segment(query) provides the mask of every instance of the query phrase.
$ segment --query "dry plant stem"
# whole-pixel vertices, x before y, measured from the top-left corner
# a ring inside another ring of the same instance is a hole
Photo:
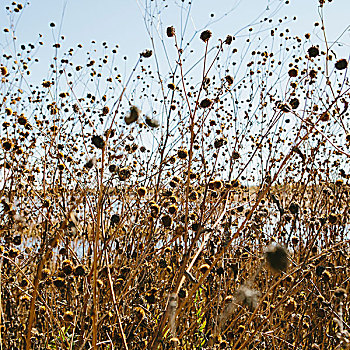
[[[247,223],[250,219],[253,213],[272,185],[276,180],[279,174],[282,170],[284,166],[292,155],[292,152],[290,151],[285,158],[282,163],[279,170],[275,174],[273,179],[270,184],[266,186],[264,190],[261,191],[254,205],[245,219],[236,232],[231,238],[228,242],[226,246],[222,248],[220,252],[216,256],[214,261],[210,267],[203,275],[199,281],[192,289],[189,293],[187,298],[180,305],[178,309],[178,314],[181,309],[185,304],[193,295],[196,291],[201,285],[204,281],[212,269],[225,252],[227,247],[231,245],[234,239],[236,239]],[[297,144],[299,145],[303,140],[302,140]]]
[[[33,326],[35,315],[35,304],[37,296],[38,290],[38,286],[41,279],[43,269],[45,264],[49,258],[53,247],[56,246],[58,240],[60,235],[60,231],[65,229],[69,220],[70,216],[72,212],[79,204],[81,200],[81,196],[76,205],[72,207],[68,214],[61,225],[58,229],[56,234],[51,241],[50,245],[45,253],[39,262],[36,271],[36,273],[33,285],[33,290],[31,298],[27,328],[26,341],[26,350],[31,350],[31,334]]]
[[[107,259],[107,262],[108,276],[111,292],[114,307],[117,317],[118,325],[121,335],[123,342],[124,348],[127,350],[128,350],[128,346],[126,340],[124,331],[122,325],[119,312],[118,304],[117,304],[115,296],[113,283],[110,271],[109,264],[108,254],[106,255]]]
[[[106,146],[102,150],[102,164],[100,177],[99,196],[97,206],[97,216],[95,233],[94,248],[93,273],[93,344],[93,349],[97,349],[97,332],[98,318],[97,295],[97,263],[99,259],[98,250],[98,245],[100,234],[100,227],[102,220],[102,209],[104,196],[103,187],[103,180],[104,160],[105,156]],[[117,107],[108,130],[106,138],[106,144],[107,146],[108,139],[116,117],[125,91],[127,86],[131,79],[134,70],[133,70],[117,102]],[[140,57],[137,62],[135,68],[140,61]]]
[[[279,285],[284,277],[285,276],[282,276],[273,284],[260,300],[259,305],[265,299],[269,292]],[[249,340],[253,338],[254,336],[259,330],[267,321],[267,318],[254,332],[250,337],[250,338],[245,341],[238,349],[244,349],[244,346],[248,344]],[[298,271],[302,270],[307,260],[305,260],[301,266],[299,266],[292,272],[289,274],[295,273]],[[247,323],[250,324],[256,314],[259,307],[257,307],[251,316]],[[276,306],[275,310],[270,314],[270,318],[276,311],[277,313],[278,306],[282,304],[283,300],[283,298]],[[301,284],[302,280],[302,278],[296,285],[292,286],[286,294],[291,290],[296,288],[297,285]],[[319,256],[315,256],[312,260],[312,261],[316,259]],[[237,346],[237,344],[241,337],[240,337],[236,344]],[[344,242],[340,242],[339,245],[343,243]],[[334,249],[334,246],[331,248]]]
[[[0,261],[0,350],[2,350],[3,349],[2,344],[2,333],[3,315],[2,297],[2,261]]]
[[[189,199],[190,173],[191,166],[192,162],[193,151],[194,137],[194,115],[191,110],[191,106],[187,96],[186,87],[184,79],[184,74],[180,51],[177,42],[177,38],[175,34],[175,46],[177,50],[178,54],[178,64],[180,68],[180,72],[182,84],[183,89],[189,111],[190,117],[190,138],[189,156],[187,170],[187,178],[185,196],[185,230],[184,234],[185,248],[186,255],[185,253],[177,278],[174,289],[176,294],[177,294],[180,285],[185,272],[186,265],[189,258],[189,252],[187,252],[188,232],[188,227]],[[158,339],[163,328],[164,328],[167,318],[166,311],[162,317],[160,321],[153,341],[151,347],[154,348],[157,346]],[[169,308],[168,307],[168,299],[165,309]],[[207,44],[206,46],[206,54],[207,52]]]
[[[93,344],[92,342],[93,349],[97,349],[97,326],[98,322],[97,287],[97,263],[99,259],[98,254],[98,247],[100,235],[100,228],[102,220],[103,195],[103,186],[102,182],[103,178],[105,147],[102,150],[102,164],[100,176],[100,180],[101,182],[99,188],[99,194],[97,206],[97,214],[95,232],[94,248],[93,271],[93,331]]]

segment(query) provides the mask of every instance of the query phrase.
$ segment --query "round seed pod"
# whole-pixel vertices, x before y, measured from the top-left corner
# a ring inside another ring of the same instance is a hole
[[[345,59],[342,59],[338,60],[335,64],[335,68],[338,70],[342,70],[347,68],[348,64],[347,60]]]
[[[184,149],[179,149],[177,153],[178,157],[181,159],[186,159],[188,155],[188,151]]]
[[[327,112],[322,113],[320,117],[320,119],[321,121],[326,122],[330,120],[330,113],[326,111]]]
[[[0,66],[0,71],[1,75],[6,76],[8,74],[8,70],[7,67],[3,66]]]
[[[111,218],[110,222],[112,227],[113,227],[119,224],[120,220],[120,216],[117,214],[113,214],[111,217]]]
[[[201,265],[199,269],[202,274],[206,273],[210,268],[211,267],[207,264],[202,264],[204,265]]]
[[[64,260],[62,264],[62,270],[65,274],[65,275],[69,276],[68,275],[72,274],[73,270],[73,263],[69,260]]]
[[[203,108],[208,108],[212,106],[213,105],[213,101],[211,99],[207,98],[203,99],[200,103],[200,107]]]
[[[290,100],[289,103],[292,109],[294,109],[298,108],[298,107],[300,103],[298,99],[299,98],[294,98]]]
[[[22,241],[22,236],[20,235],[16,235],[13,239],[13,244],[16,245],[21,245]]]
[[[139,187],[137,190],[137,192],[140,197],[144,197],[147,193],[147,189],[144,187]]]
[[[160,125],[159,121],[157,119],[153,118],[151,118],[147,116],[145,119],[146,124],[150,127],[153,128],[158,128]]]
[[[293,68],[289,70],[288,73],[289,77],[297,77],[298,75],[298,70],[295,68]]]
[[[297,214],[299,211],[299,206],[296,202],[292,202],[289,207],[289,212],[290,210],[291,214]]]
[[[167,215],[162,216],[161,220],[164,227],[169,227],[171,226],[173,221],[170,215],[167,214]]]
[[[97,135],[93,135],[91,139],[92,144],[97,148],[99,149],[103,149],[105,145],[105,142],[101,136]]]
[[[314,58],[318,56],[319,54],[319,49],[317,47],[313,46],[309,48],[308,51],[308,55],[312,58]]]

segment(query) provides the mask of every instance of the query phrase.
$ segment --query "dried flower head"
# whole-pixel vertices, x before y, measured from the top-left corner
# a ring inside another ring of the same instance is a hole
[[[186,159],[188,155],[188,151],[184,149],[179,149],[177,153],[178,157],[181,159]]]
[[[347,297],[347,293],[345,289],[343,288],[337,288],[334,292],[335,297],[341,299],[345,299]]]
[[[142,56],[140,57],[147,58],[151,57],[153,52],[151,51],[153,50],[148,49],[144,50],[140,55]]]
[[[1,75],[6,76],[8,73],[8,69],[4,66],[0,66],[0,71]]]
[[[283,247],[275,242],[273,242],[266,248],[265,253],[265,257],[267,265],[273,270],[273,271],[278,272],[286,271],[288,267],[289,263],[289,254],[287,250]]]
[[[200,35],[200,39],[204,42],[209,42],[207,41],[211,38],[212,34],[210,30],[207,30],[203,31]]]
[[[147,189],[144,187],[140,187],[137,189],[137,193],[140,197],[144,197],[147,193]]]
[[[288,73],[289,77],[297,77],[298,75],[298,70],[295,68],[293,68],[289,70]]]
[[[168,26],[166,32],[168,37],[172,37],[175,36],[175,28],[172,26]]]
[[[126,115],[124,119],[126,124],[129,125],[135,122],[139,119],[141,113],[140,109],[135,106],[131,106],[130,109],[129,114]]]
[[[335,68],[338,70],[342,70],[347,68],[348,64],[347,60],[345,59],[342,59],[338,60],[335,64]]]
[[[64,313],[63,320],[64,318],[64,322],[69,323],[73,321],[74,319],[74,313],[71,311],[67,311]]]
[[[105,145],[105,142],[101,136],[97,135],[93,135],[91,139],[92,144],[97,148],[99,149],[103,149]]]
[[[317,57],[319,54],[319,49],[317,47],[313,46],[309,48],[308,51],[308,55],[312,58]]]
[[[224,43],[228,45],[232,45],[231,44],[233,40],[233,37],[231,35],[227,35],[226,39],[225,39]]]
[[[160,124],[158,120],[154,118],[150,118],[148,115],[145,119],[147,125],[152,128],[158,128]]]
[[[213,101],[211,100],[212,99],[207,98],[203,99],[200,103],[200,107],[203,108],[209,108],[213,105]]]
[[[82,277],[86,275],[87,273],[85,267],[83,265],[79,265],[75,267],[73,271],[73,274],[78,277],[78,276]]]
[[[289,105],[290,105],[292,109],[294,109],[298,108],[298,107],[300,103],[298,98],[293,98],[289,101]]]

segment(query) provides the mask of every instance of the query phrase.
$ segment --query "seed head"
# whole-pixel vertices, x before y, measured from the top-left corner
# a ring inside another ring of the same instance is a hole
[[[137,190],[137,192],[140,197],[144,197],[147,193],[147,189],[144,187],[139,187]]]
[[[8,73],[8,69],[4,66],[0,66],[0,71],[1,75],[6,76]]]
[[[297,98],[293,98],[289,101],[289,105],[290,105],[292,109],[294,109],[298,108],[299,104],[300,104],[299,100]]]
[[[293,68],[289,70],[288,73],[289,77],[297,77],[298,75],[298,70],[295,68]]]
[[[175,28],[172,26],[168,26],[166,32],[168,37],[172,37],[175,36]]]
[[[102,110],[102,115],[105,116],[109,113],[109,107],[108,106],[104,106]]]
[[[73,271],[73,274],[78,277],[78,276],[82,276],[81,277],[86,275],[86,271],[84,266],[83,265],[79,265],[75,267]]]
[[[152,50],[147,49],[141,53],[141,57],[146,58],[147,58],[151,57],[153,52],[152,51]]]
[[[173,221],[170,215],[166,214],[167,215],[162,216],[161,220],[164,227],[169,227],[171,226]]]
[[[208,108],[212,106],[213,105],[213,101],[211,99],[207,98],[203,99],[200,103],[200,107],[203,108]]]
[[[338,60],[335,64],[335,68],[338,70],[342,70],[347,68],[348,64],[347,60],[345,59],[342,59]]]
[[[62,270],[65,274],[66,275],[70,275],[73,271],[73,264],[70,260],[66,259],[68,260],[64,260],[62,264]]]
[[[93,135],[91,139],[92,144],[97,148],[99,149],[103,149],[105,145],[105,142],[101,136],[97,135]]]
[[[3,140],[2,146],[5,151],[10,151],[13,147],[14,146],[11,140],[5,140],[4,142]]]
[[[286,271],[288,267],[289,263],[289,254],[287,250],[285,248],[274,242],[267,247],[265,251],[265,257],[267,265],[273,270],[273,271],[278,272]]]
[[[340,299],[346,298],[347,297],[347,293],[345,289],[341,288],[337,288],[334,292],[335,297],[336,297]]]
[[[225,39],[224,43],[228,45],[232,45],[231,44],[233,40],[233,37],[231,35],[227,35],[226,39]]]
[[[233,77],[229,75],[225,76],[225,78],[226,82],[230,85],[232,85],[234,81]]]
[[[71,311],[66,311],[64,314],[63,318],[66,323],[69,323],[73,321],[74,319],[74,313]]]
[[[317,47],[313,46],[308,49],[308,53],[311,58],[317,57],[319,54],[319,49]]]
[[[65,286],[65,282],[63,278],[61,277],[57,277],[53,282],[54,285],[59,289],[63,288]]]
[[[137,121],[138,120],[141,113],[140,109],[135,106],[131,106],[130,109],[128,116],[127,114],[124,119],[126,124],[129,125]]]
[[[178,157],[181,159],[186,159],[188,155],[188,151],[184,149],[179,149],[177,153]]]
[[[330,113],[326,111],[322,113],[320,117],[320,120],[324,122],[326,122],[330,120]]]
[[[206,273],[210,268],[211,267],[207,264],[202,264],[204,265],[201,265],[199,269],[202,274]]]
[[[151,118],[147,116],[145,120],[147,125],[152,128],[158,128],[160,124],[158,120],[154,118]]]
[[[289,211],[293,214],[297,214],[299,211],[299,206],[296,202],[292,202],[289,207]]]
[[[212,34],[210,30],[206,30],[202,32],[200,36],[200,39],[204,42],[209,42],[207,41],[211,38]]]

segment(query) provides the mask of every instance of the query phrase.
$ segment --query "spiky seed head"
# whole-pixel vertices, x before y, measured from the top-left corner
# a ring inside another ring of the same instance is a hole
[[[208,42],[212,35],[211,31],[210,30],[207,30],[203,31],[200,35],[200,39],[204,42]]]
[[[153,52],[152,50],[148,49],[144,50],[141,54],[140,53],[141,57],[146,58],[148,58],[152,56]]]
[[[319,54],[319,49],[317,47],[313,46],[308,49],[308,53],[311,58],[317,57]]]

